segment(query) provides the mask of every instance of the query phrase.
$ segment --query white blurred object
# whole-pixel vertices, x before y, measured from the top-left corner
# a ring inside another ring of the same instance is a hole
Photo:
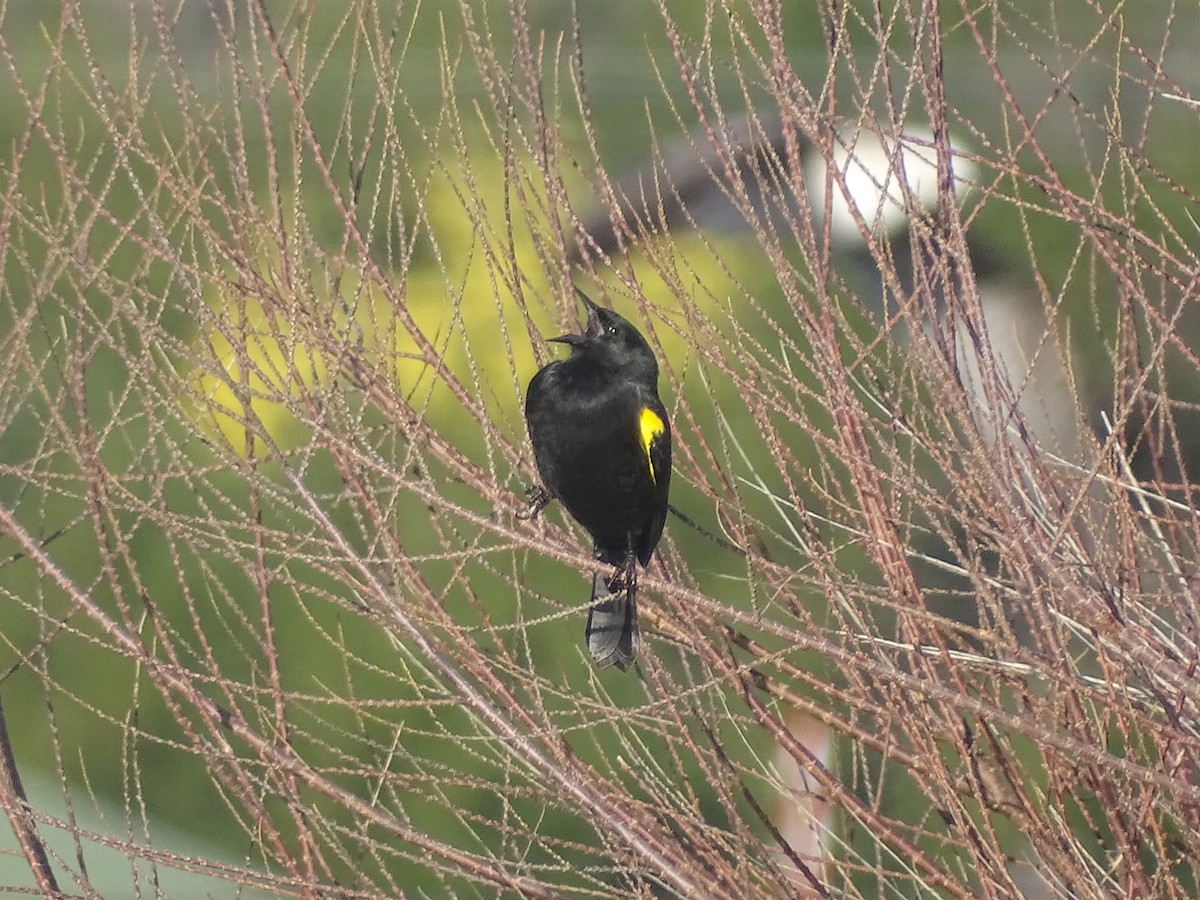
[[[977,284],[992,353],[1000,373],[1008,382],[1017,401],[1016,405],[1029,431],[1040,445],[1065,459],[1081,462],[1084,451],[1079,412],[1056,337],[1027,289],[1012,278],[991,278]],[[958,322],[956,333],[960,375],[968,389],[976,411],[976,420],[993,441],[996,437],[983,410],[988,402],[980,370],[980,356],[966,327]]]
[[[908,231],[909,215],[905,202],[905,185],[920,210],[930,210],[936,207],[938,192],[936,152],[932,146],[934,138],[929,129],[919,126],[908,129],[893,142],[887,143],[875,132],[863,128],[839,130],[832,160],[845,190],[836,178],[829,183],[833,210],[830,223],[832,239],[843,246],[861,243],[863,238],[852,210],[856,208],[869,229],[893,237]],[[805,155],[804,174],[814,218],[819,222],[824,220],[828,168],[825,157],[814,149]],[[976,176],[976,167],[968,161],[955,157],[952,166],[959,193]]]
[[[890,141],[866,128],[840,130],[832,157],[837,176],[828,182],[832,208],[829,225],[832,241],[843,251],[864,246],[864,239],[854,209],[869,231],[897,241],[909,232],[910,214],[932,211],[938,202],[938,172],[932,133],[925,127],[916,125]],[[1074,460],[1082,450],[1077,409],[1057,342],[1034,296],[1010,278],[980,277],[976,284],[994,358],[1018,400],[1017,406],[1038,443]],[[981,382],[978,352],[961,322],[956,329],[959,370],[969,389],[981,426],[987,429],[990,417],[982,413],[987,400]],[[804,174],[815,221],[824,221],[828,167],[823,154],[814,148],[805,157]],[[978,166],[956,153],[951,154],[957,199],[961,204],[966,190],[978,179]],[[906,261],[898,256],[896,264],[902,267]]]
[[[832,845],[837,846],[832,818],[834,809],[817,780],[800,767],[795,756],[777,744],[770,760],[779,780],[777,806],[772,819],[780,835],[794,854],[810,868],[808,872],[799,871],[789,859],[781,855],[777,862],[793,882],[799,885],[810,885],[813,877],[823,883],[828,876],[824,864]],[[785,712],[784,725],[794,738],[820,766],[829,769],[834,767],[833,735],[825,724],[806,714],[793,709]]]

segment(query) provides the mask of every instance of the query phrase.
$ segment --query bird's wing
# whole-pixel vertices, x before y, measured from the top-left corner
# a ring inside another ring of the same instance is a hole
[[[646,451],[651,474],[655,485],[655,497],[653,511],[638,547],[638,557],[643,566],[647,565],[660,538],[665,524],[672,464],[671,458],[672,442],[670,426],[665,407],[656,395],[647,400],[642,409],[639,425],[643,447]]]

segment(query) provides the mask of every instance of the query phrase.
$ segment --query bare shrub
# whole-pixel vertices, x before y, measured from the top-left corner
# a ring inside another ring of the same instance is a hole
[[[1196,11],[1087,3],[877,4],[659,3],[657,12],[545,4],[177,4],[144,0],[119,20],[105,4],[0,10],[5,128],[0,183],[0,600],[4,662],[0,789],[22,867],[10,887],[75,895],[163,893],[241,889],[310,896],[486,895],[1195,896],[1200,855],[1195,454],[1197,235],[1193,155]],[[582,531],[553,510],[534,523],[515,519],[533,472],[520,409],[526,382],[576,316],[575,283],[637,320],[659,354],[676,437],[673,520],[643,586],[644,658],[636,675],[592,671],[581,649],[592,560]],[[862,178],[879,179],[874,201],[851,203]],[[868,145],[883,153],[884,170],[857,167]]]

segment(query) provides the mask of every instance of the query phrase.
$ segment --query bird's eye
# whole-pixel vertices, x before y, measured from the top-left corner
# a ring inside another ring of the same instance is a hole
[[[607,328],[607,332],[609,335],[616,336],[618,331],[615,325],[609,325]]]

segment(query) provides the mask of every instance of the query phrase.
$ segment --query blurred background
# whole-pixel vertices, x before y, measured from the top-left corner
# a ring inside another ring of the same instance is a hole
[[[84,896],[1070,896],[1197,894],[1197,719],[1196,419],[1200,390],[1196,193],[1200,186],[1200,11],[1163,3],[1107,9],[1087,2],[606,4],[164,2],[78,2],[0,8],[0,791],[11,829],[0,864],[5,889]],[[533,523],[515,520],[535,474],[521,414],[525,385],[580,318],[576,284],[638,324],[657,351],[675,436],[674,516],[643,588],[644,659],[635,673],[592,670],[582,646],[592,562],[586,535],[554,506]]]

